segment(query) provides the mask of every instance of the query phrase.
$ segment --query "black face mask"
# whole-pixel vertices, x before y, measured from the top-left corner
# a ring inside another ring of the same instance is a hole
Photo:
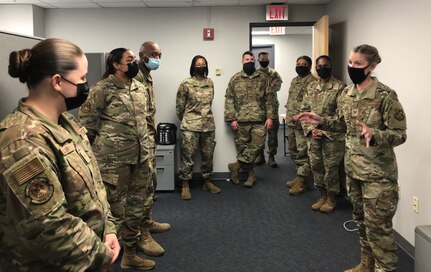
[[[331,75],[332,69],[331,67],[327,68],[329,67],[324,67],[316,69],[316,71],[319,77],[323,79],[329,78]]]
[[[131,79],[135,77],[138,73],[139,72],[139,68],[137,62],[135,61],[131,63],[129,63],[127,64],[128,68],[128,71],[126,72],[125,73],[127,77]]]
[[[368,65],[367,67],[361,68],[356,68],[348,66],[348,73],[350,78],[354,84],[359,84],[363,82],[367,77],[370,73],[365,74],[365,69],[366,69],[370,66]]]
[[[256,69],[255,68],[255,63],[253,62],[248,62],[243,64],[243,71],[249,76],[254,73]]]
[[[268,67],[269,63],[269,61],[259,61],[260,66],[264,68]]]
[[[301,77],[303,77],[310,73],[309,67],[305,66],[296,66],[295,70],[297,74]]]
[[[65,101],[66,107],[68,111],[79,107],[85,102],[88,96],[89,92],[89,87],[88,82],[80,83],[76,84],[63,77],[61,78],[65,80],[71,84],[75,85],[77,88],[77,96],[73,97],[69,97],[67,98],[61,93],[60,93],[65,99]]]
[[[196,74],[201,76],[206,77],[207,69],[206,67],[195,67],[195,72]]]

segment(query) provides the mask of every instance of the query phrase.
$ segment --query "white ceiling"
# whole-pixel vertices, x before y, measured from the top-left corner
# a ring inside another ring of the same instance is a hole
[[[5,4],[31,4],[45,8],[99,8],[138,7],[143,8],[178,7],[226,6],[257,5],[265,5],[273,3],[288,4],[328,4],[331,0],[284,0],[279,1],[275,0],[115,0],[39,0],[0,0],[0,5]]]

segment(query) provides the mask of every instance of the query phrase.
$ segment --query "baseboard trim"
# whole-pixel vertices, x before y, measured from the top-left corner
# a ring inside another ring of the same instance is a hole
[[[414,260],[415,258],[415,247],[412,245],[402,236],[396,231],[394,230],[395,241],[399,247],[400,248],[408,255]]]

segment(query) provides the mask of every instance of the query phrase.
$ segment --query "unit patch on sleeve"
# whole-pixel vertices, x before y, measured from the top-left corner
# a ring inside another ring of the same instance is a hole
[[[399,121],[403,121],[405,118],[404,111],[401,109],[396,109],[394,115],[395,119],[397,119]]]
[[[35,178],[29,182],[26,188],[26,196],[30,199],[32,203],[37,204],[42,204],[47,202],[52,196],[54,191],[53,187],[50,183],[47,178],[43,177],[37,177]]]

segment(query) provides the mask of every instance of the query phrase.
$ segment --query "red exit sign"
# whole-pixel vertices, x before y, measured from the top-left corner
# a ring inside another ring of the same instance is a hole
[[[288,6],[286,5],[267,5],[266,8],[266,20],[269,21],[275,21],[273,20],[281,21],[279,20],[284,21],[288,20]]]

